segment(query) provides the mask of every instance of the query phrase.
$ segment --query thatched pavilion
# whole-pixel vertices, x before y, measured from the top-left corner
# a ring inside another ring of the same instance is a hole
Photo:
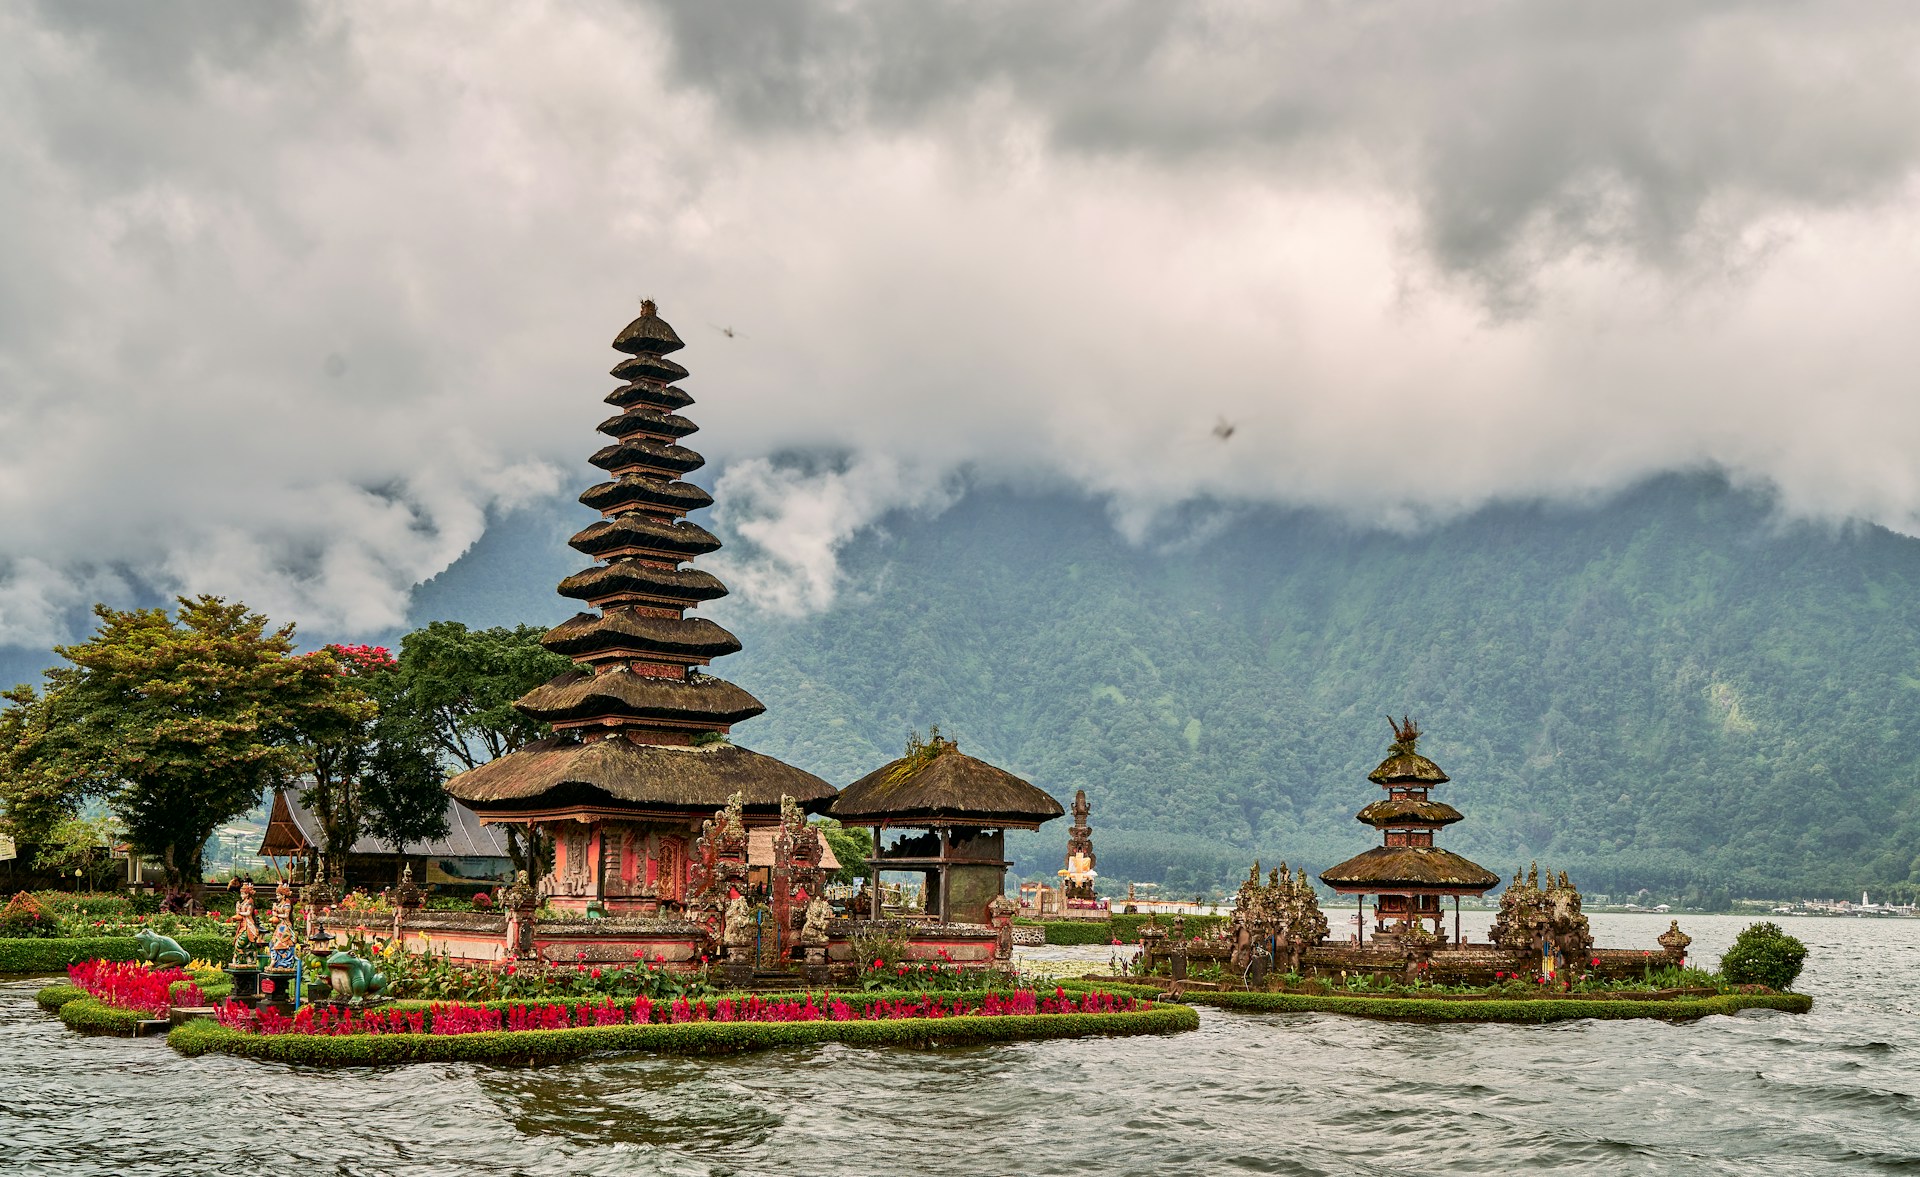
[[[713,659],[741,649],[737,638],[714,622],[686,614],[728,591],[716,577],[687,563],[722,546],[712,534],[684,516],[712,503],[706,491],[679,479],[705,460],[679,443],[697,427],[680,413],[693,398],[673,384],[688,372],[666,356],[684,344],[649,301],[612,344],[627,356],[611,372],[625,383],[604,399],[621,411],[597,426],[612,441],[589,458],[610,477],[579,497],[602,515],[568,542],[597,563],[561,582],[559,593],[591,607],[548,632],[543,644],[574,659],[578,666],[516,701],[519,711],[552,725],[555,735],[451,778],[446,790],[491,823],[510,823],[549,837],[556,853],[540,889],[555,907],[644,914],[680,911],[690,898],[700,826],[739,793],[748,826],[777,823],[783,795],[816,812],[835,795],[830,785],[808,772],[727,742],[730,727],[765,710],[749,692],[703,671]]]
[[[844,825],[873,827],[875,852],[870,864],[874,878],[872,917],[881,917],[880,871],[909,872],[924,875],[927,914],[943,924],[989,924],[988,905],[1005,891],[1005,829],[1033,829],[1065,813],[1061,805],[1047,793],[1015,775],[962,752],[935,728],[927,741],[911,740],[906,755],[844,787],[827,811]],[[884,839],[890,830],[897,835],[890,846]]]
[[[1322,872],[1319,879],[1340,894],[1376,895],[1374,938],[1388,941],[1402,936],[1410,925],[1424,926],[1431,919],[1433,935],[1444,940],[1442,898],[1454,897],[1456,942],[1458,938],[1458,896],[1482,894],[1500,882],[1499,876],[1461,856],[1433,845],[1436,831],[1464,818],[1457,809],[1429,798],[1429,789],[1450,779],[1435,763],[1415,750],[1420,731],[1410,719],[1394,725],[1395,739],[1386,758],[1367,778],[1387,790],[1386,798],[1369,804],[1357,814],[1357,819],[1383,832],[1383,844]]]

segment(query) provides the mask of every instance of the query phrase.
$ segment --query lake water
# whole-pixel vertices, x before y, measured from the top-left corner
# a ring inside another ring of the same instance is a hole
[[[1919,920],[1783,919],[1812,951],[1800,986],[1817,999],[1812,1015],[1753,1014],[1676,1026],[1650,1022],[1566,1023],[1544,1027],[1399,1025],[1320,1015],[1245,1016],[1204,1010],[1199,1031],[1163,1039],[1087,1040],[925,1052],[821,1046],[716,1060],[624,1058],[521,1071],[461,1065],[332,1072],[173,1054],[160,1040],[83,1039],[31,1005],[35,981],[0,984],[0,1172],[30,1174],[258,1173],[347,1174],[1353,1174],[1512,1173],[1805,1174],[1920,1172]],[[1597,914],[1593,929],[1602,945],[1651,948],[1665,918]],[[1747,918],[1683,917],[1702,961],[1711,965]],[[1468,932],[1483,938],[1487,915],[1467,915]],[[1107,950],[1079,950],[1103,963]]]

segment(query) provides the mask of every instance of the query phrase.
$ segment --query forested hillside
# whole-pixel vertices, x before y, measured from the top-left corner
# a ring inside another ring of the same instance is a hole
[[[1168,530],[1144,546],[1129,546],[1093,501],[977,491],[936,519],[896,519],[846,552],[849,588],[828,613],[796,621],[767,618],[730,602],[715,612],[747,645],[714,669],[759,694],[770,711],[736,730],[738,740],[845,783],[897,754],[909,729],[937,723],[965,747],[1065,797],[1088,790],[1104,875],[1164,881],[1184,891],[1231,882],[1254,854],[1320,868],[1360,850],[1372,837],[1351,815],[1378,792],[1363,777],[1390,741],[1385,714],[1412,713],[1429,734],[1421,744],[1455,779],[1441,795],[1468,815],[1444,840],[1501,872],[1538,856],[1596,891],[1768,895],[1911,889],[1920,878],[1920,745],[1907,734],[1920,696],[1920,543],[1877,529],[1780,525],[1765,502],[1706,477],[1661,479],[1596,509],[1503,506],[1416,536],[1355,531],[1315,514],[1249,510]],[[552,621],[569,612],[550,586],[579,562],[562,544],[580,508],[561,506],[504,520],[467,558],[419,592],[417,620]],[[1065,834],[1052,828],[1018,842],[1022,871],[1052,870]]]

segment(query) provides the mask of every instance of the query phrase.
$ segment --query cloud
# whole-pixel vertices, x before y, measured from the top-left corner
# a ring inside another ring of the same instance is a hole
[[[893,505],[940,506],[954,481],[1062,480],[1111,498],[1117,522],[1144,537],[1156,512],[1196,500],[1324,506],[1373,525],[1417,527],[1504,497],[1590,498],[1662,469],[1714,466],[1777,491],[1785,510],[1920,529],[1918,334],[1920,214],[1910,7],[1496,4],[1454,6],[882,4],[177,5],[0,3],[0,508],[0,644],[47,642],[88,598],[151,590],[225,592],[326,639],[380,631],[404,616],[407,592],[475,541],[491,513],[586,481],[613,335],[648,294],[686,338],[697,446],[716,464],[723,517],[748,545],[730,574],[771,609],[825,608],[837,590],[836,550]]]
[[[858,455],[820,470],[815,462],[777,462],[759,457],[733,463],[715,483],[716,522],[738,539],[729,549],[705,562],[747,603],[780,616],[799,616],[831,608],[841,585],[838,551],[857,533],[893,510],[939,511],[952,504],[959,491],[951,480],[891,458]]]

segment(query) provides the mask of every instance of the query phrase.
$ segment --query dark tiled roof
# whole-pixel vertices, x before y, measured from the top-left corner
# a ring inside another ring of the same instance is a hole
[[[407,854],[434,857],[509,857],[504,834],[498,827],[482,825],[477,814],[453,797],[447,798],[448,835],[430,842],[409,844]],[[319,820],[298,800],[298,788],[277,790],[266,837],[258,853],[282,855],[303,853],[320,848],[323,841]],[[365,834],[352,845],[350,853],[361,855],[396,854],[401,852],[391,844]]]

